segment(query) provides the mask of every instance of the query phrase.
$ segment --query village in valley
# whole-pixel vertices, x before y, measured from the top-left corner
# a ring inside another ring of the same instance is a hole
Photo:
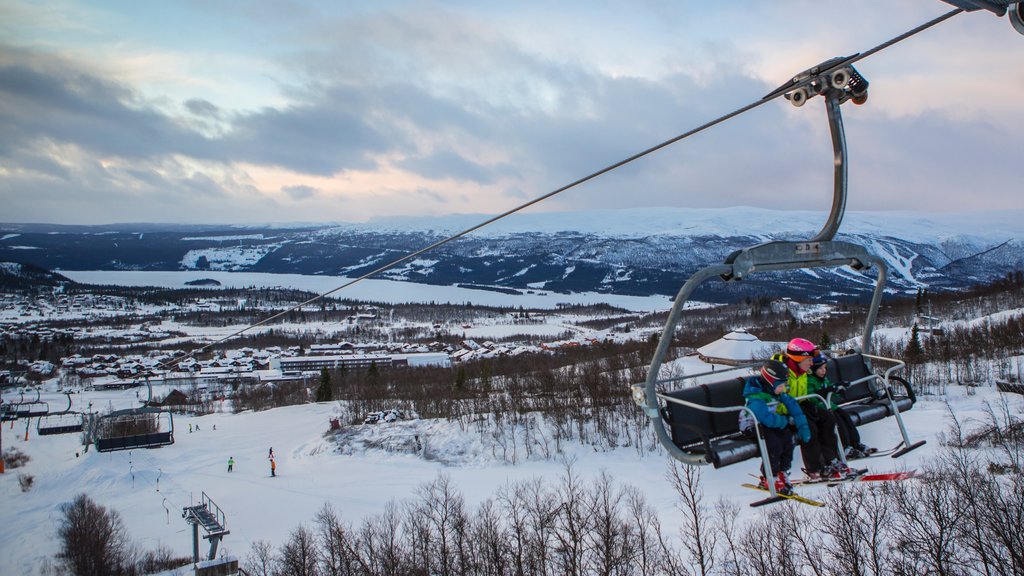
[[[273,315],[291,301],[260,309],[244,297],[227,297],[209,289],[204,296],[183,298],[180,302],[145,302],[129,295],[111,295],[79,290],[70,295],[60,286],[31,293],[12,293],[0,295],[0,342],[12,368],[0,370],[0,385],[11,387],[50,382],[55,392],[128,388],[149,384],[203,397],[228,395],[233,387],[316,379],[322,370],[384,368],[403,366],[430,366],[446,368],[458,363],[539,353],[639,337],[610,330],[589,329],[583,324],[594,315],[575,314],[571,311],[470,310],[455,319],[415,321],[396,316],[394,308],[384,304],[315,304],[289,312],[292,322],[285,320],[254,331],[244,343],[266,340],[282,340],[282,345],[239,345],[235,339],[218,340],[244,327],[238,319]],[[411,335],[411,341],[400,342],[395,334]],[[323,320],[299,319],[296,315],[309,315]]]

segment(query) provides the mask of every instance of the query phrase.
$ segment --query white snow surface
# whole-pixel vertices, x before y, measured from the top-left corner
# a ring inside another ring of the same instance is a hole
[[[221,553],[245,559],[253,542],[264,539],[279,547],[299,524],[311,525],[314,514],[328,502],[346,522],[356,524],[381,512],[388,501],[413,499],[417,488],[445,473],[464,496],[470,512],[505,483],[540,477],[555,487],[565,470],[562,462],[537,458],[511,465],[498,460],[480,440],[480,435],[443,420],[416,420],[354,427],[344,450],[324,438],[337,405],[329,402],[238,414],[216,413],[199,417],[175,416],[175,444],[163,448],[101,454],[93,450],[81,455],[78,435],[38,436],[33,424],[25,441],[25,421],[3,425],[3,448],[16,447],[32,458],[25,466],[0,475],[0,555],[3,574],[37,574],[44,559],[54,557],[59,545],[55,535],[61,516],[60,507],[82,492],[121,515],[133,542],[150,549],[162,544],[181,556],[191,555],[191,528],[181,517],[182,508],[198,501],[203,491],[225,512],[229,534],[221,545]],[[643,491],[671,535],[679,525],[680,515],[674,508],[676,498],[665,476],[670,460],[661,452],[640,457],[632,447],[600,452],[575,442],[564,445],[565,455],[575,460],[574,470],[588,482],[605,470],[621,485],[634,485]],[[926,439],[929,444],[897,460],[882,458],[862,461],[874,471],[917,468],[933,457],[940,444],[936,435],[945,430],[950,407],[961,419],[981,418],[984,403],[998,399],[996,389],[986,386],[970,397],[954,385],[947,398],[925,397],[904,418],[913,440]],[[721,497],[745,504],[762,496],[739,486],[758,470],[757,459],[720,469],[703,468],[703,486],[708,504]],[[97,408],[137,406],[135,391],[82,392],[73,396],[75,410],[92,401]],[[894,418],[861,427],[864,442],[882,448],[891,447],[899,436]],[[369,448],[369,440],[390,436],[393,444],[405,444],[416,433],[436,459],[428,461],[414,452],[390,452]],[[55,411],[66,405],[65,397],[50,391],[42,396]],[[273,446],[279,476],[270,477],[267,452]],[[31,491],[21,492],[18,479],[23,473],[35,479]],[[1024,399],[1013,395],[1009,401],[1018,412]],[[227,458],[235,458],[235,472],[226,472]],[[824,487],[807,487],[803,492],[812,497]],[[763,514],[763,509],[744,509],[744,514]],[[793,469],[800,468],[799,449]],[[209,547],[202,540],[201,555]]]

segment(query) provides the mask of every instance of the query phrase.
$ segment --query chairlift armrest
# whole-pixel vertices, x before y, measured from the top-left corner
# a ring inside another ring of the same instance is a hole
[[[826,406],[830,405],[826,398],[816,393],[813,393],[793,398],[797,401],[800,402],[804,400],[811,399],[815,398],[825,402]],[[829,394],[829,399],[831,396],[831,391]]]
[[[887,382],[891,384],[891,383],[895,382],[902,386],[906,394],[907,398],[910,399],[912,404],[916,404],[916,395],[912,387],[908,381],[902,378],[897,376],[890,377],[892,378],[887,378]]]

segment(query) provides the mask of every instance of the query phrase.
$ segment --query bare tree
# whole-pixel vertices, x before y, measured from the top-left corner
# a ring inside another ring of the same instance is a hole
[[[691,556],[696,572],[704,576],[708,575],[712,570],[715,562],[716,546],[713,532],[710,526],[710,515],[703,503],[703,491],[701,487],[702,472],[699,468],[672,461],[668,473],[668,478],[679,498],[675,507],[683,514],[684,519],[681,528],[683,546]]]
[[[125,574],[131,574],[134,570],[131,561],[133,555],[132,546],[119,514],[113,510],[109,510],[93,501],[86,494],[80,494],[71,502],[60,507],[64,518],[57,531],[61,546],[57,558],[62,567],[75,576],[115,576]]]
[[[318,558],[320,554],[314,533],[304,526],[300,525],[291,534],[288,540],[281,548],[277,568],[274,572],[275,576],[319,576]]]
[[[425,567],[429,573],[447,576],[463,572],[469,561],[469,552],[466,541],[468,522],[463,496],[456,491],[449,476],[443,474],[417,491],[421,499],[413,507],[413,513],[421,518],[423,524],[416,524],[421,530],[427,552]]]
[[[351,552],[353,545],[351,541],[353,536],[350,528],[341,522],[333,508],[329,503],[325,503],[323,507],[318,511],[314,519],[318,527],[319,549],[320,553],[319,564],[322,576],[343,576],[355,573],[357,562]]]
[[[272,544],[263,540],[257,540],[252,543],[248,554],[245,561],[246,571],[254,576],[272,576],[275,572],[277,561]]]
[[[574,470],[572,460],[563,462],[564,471],[558,493],[560,501],[555,518],[554,537],[557,543],[553,550],[554,564],[559,574],[572,575],[582,574],[585,568],[585,538],[592,528],[591,523],[593,516],[591,505],[583,485]]]
[[[500,510],[492,500],[488,499],[482,503],[476,513],[472,515],[469,530],[469,538],[473,561],[473,566],[470,573],[485,576],[502,576],[511,572],[511,563],[507,547],[512,537],[504,525]]]
[[[627,514],[627,521],[632,522],[632,532],[635,536],[635,553],[633,563],[636,567],[639,574],[651,574],[656,572],[665,554],[662,544],[664,541],[662,537],[661,528],[656,511],[646,500],[641,490],[634,486],[625,486],[625,491]]]
[[[595,481],[591,494],[593,515],[592,526],[587,538],[591,549],[588,573],[609,576],[625,575],[631,573],[630,568],[633,557],[633,536],[628,529],[629,525],[620,516],[620,509],[623,496],[622,490],[614,486],[611,476],[603,471]]]
[[[959,526],[967,516],[951,489],[953,480],[949,471],[933,467],[915,483],[899,482],[882,485],[899,515],[898,521],[894,523],[894,544],[898,553],[895,558],[897,571],[902,573],[931,574],[947,576],[965,573],[967,562],[963,544],[959,540]]]
[[[403,513],[394,501],[389,501],[380,513],[373,517],[365,518],[360,526],[358,537],[349,550],[349,554],[358,565],[359,569],[356,573],[361,575],[376,576],[414,572],[413,538],[402,531]]]
[[[742,576],[748,572],[744,557],[739,547],[739,531],[737,525],[740,512],[740,506],[732,501],[720,498],[716,503],[714,510],[714,538],[722,543],[717,548],[724,557],[718,558],[723,573],[729,576]]]

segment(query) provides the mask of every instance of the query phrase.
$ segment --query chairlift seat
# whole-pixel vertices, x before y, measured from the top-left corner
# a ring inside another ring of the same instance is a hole
[[[1024,395],[1024,384],[1010,382],[1002,380],[996,380],[997,389],[1001,392],[1019,394]]]
[[[94,424],[93,436],[96,449],[100,452],[104,452],[142,448],[154,448],[174,443],[173,432],[173,418],[171,413],[154,408],[138,408],[116,411],[101,417],[98,423]]]
[[[719,468],[760,456],[759,445],[753,436],[741,432],[739,428],[739,413],[745,402],[742,394],[745,379],[737,377],[713,383],[698,385],[664,393],[663,396],[679,400],[689,404],[667,401],[662,411],[663,418],[669,426],[673,443],[686,453],[703,457],[705,461]],[[858,426],[877,421],[896,414],[884,392],[884,380],[869,369],[862,354],[852,354],[828,360],[828,375],[831,380],[849,385],[838,400],[840,406]],[[889,392],[899,412],[909,411],[917,400],[909,383],[900,378],[890,376],[890,382],[901,384],[902,389],[889,388]],[[736,410],[712,411],[707,408],[733,408]]]
[[[38,434],[42,436],[64,434],[82,432],[84,428],[84,415],[76,413],[65,413],[61,414],[51,414],[46,416],[40,417],[37,427]]]
[[[836,399],[841,408],[849,414],[854,424],[858,426],[877,421],[896,414],[885,393],[884,380],[868,367],[862,354],[856,353],[830,359],[827,368],[827,375],[833,382],[845,384],[846,388]],[[901,389],[890,387],[888,391],[900,413],[910,410],[916,402],[916,396],[908,382],[899,377],[890,377],[890,381],[901,385]]]
[[[171,432],[155,432],[157,433],[140,434],[128,436],[105,438],[97,438],[95,444],[97,451],[104,452],[133,449],[138,448],[154,448],[163,446],[173,444],[173,436]]]
[[[15,410],[16,418],[29,418],[47,415],[49,412],[49,408],[47,402],[28,402],[15,405]]]
[[[745,403],[743,396],[744,379],[737,377],[709,384],[703,384],[666,393],[663,395],[696,405],[712,408],[737,408],[729,411],[716,412],[674,402],[667,402],[662,415],[670,426],[673,443],[686,452],[695,455],[702,455],[706,461],[719,468],[755,457],[759,454],[759,447],[755,439],[743,435],[739,429],[739,410]]]

